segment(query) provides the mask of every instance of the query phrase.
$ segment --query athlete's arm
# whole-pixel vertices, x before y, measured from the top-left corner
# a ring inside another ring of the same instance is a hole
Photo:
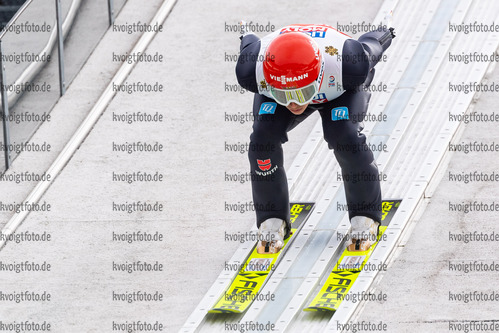
[[[358,40],[362,45],[364,49],[368,55],[369,65],[369,69],[373,68],[381,58],[383,53],[391,44],[392,40],[395,36],[393,32],[393,28],[387,29],[386,28],[373,31],[367,33],[362,35]]]
[[[393,28],[385,29],[373,31],[362,35],[358,40],[350,39],[346,40],[343,46],[342,55],[343,86],[345,90],[353,89],[358,86],[364,83],[369,73],[382,57],[384,51],[391,45],[391,41],[395,36],[393,33]]]
[[[261,42],[259,37],[253,34],[249,34],[242,37],[241,42],[240,49],[240,53],[236,67],[236,74],[238,82],[243,88],[254,93],[258,93],[258,89],[255,70],[258,57],[260,49]]]

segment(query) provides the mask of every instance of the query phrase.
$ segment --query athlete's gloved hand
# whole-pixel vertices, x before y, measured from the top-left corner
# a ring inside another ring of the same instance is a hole
[[[393,10],[390,10],[385,16],[383,20],[383,25],[386,27],[390,27],[388,30],[390,31],[391,37],[392,39],[396,37],[394,32],[393,23]]]
[[[242,40],[245,36],[250,34],[250,33],[247,29],[247,25],[246,21],[242,20],[241,20],[238,22],[240,31],[241,34],[239,38]]]
[[[395,32],[394,34],[394,29],[392,26],[390,29],[389,27],[390,34],[391,32],[391,37],[392,39],[396,37]]]

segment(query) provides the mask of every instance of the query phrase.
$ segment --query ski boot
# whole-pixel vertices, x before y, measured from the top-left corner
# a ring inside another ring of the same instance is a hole
[[[281,250],[284,245],[284,239],[286,232],[286,223],[282,219],[276,218],[270,218],[261,223],[258,233],[258,237],[257,252],[260,254],[273,254],[277,253]]]
[[[380,223],[375,221],[370,218],[362,216],[356,216],[351,219],[351,229],[350,236],[347,242],[347,249],[350,251],[366,251],[376,242],[379,231]]]

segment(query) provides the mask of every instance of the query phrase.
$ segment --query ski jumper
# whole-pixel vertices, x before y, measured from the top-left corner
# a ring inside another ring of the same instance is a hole
[[[282,144],[288,140],[287,133],[314,112],[320,112],[325,140],[333,151],[341,169],[350,219],[356,216],[365,216],[381,222],[381,193],[378,170],[372,152],[367,144],[365,135],[361,133],[363,126],[363,121],[371,94],[367,88],[374,77],[374,67],[391,43],[392,35],[388,29],[381,29],[363,34],[357,41],[327,25],[300,25],[283,27],[261,39],[253,34],[244,36],[241,41],[240,54],[236,68],[236,73],[239,84],[244,88],[254,93],[253,111],[254,119],[248,155],[251,169],[252,189],[258,228],[263,221],[272,218],[279,218],[286,221],[288,238],[290,229],[288,184],[284,168]],[[300,32],[308,34],[316,41],[322,53],[322,63],[318,79],[319,89],[313,100],[301,115],[294,115],[285,107],[275,102],[263,74],[263,63],[267,46],[277,35],[290,32]]]

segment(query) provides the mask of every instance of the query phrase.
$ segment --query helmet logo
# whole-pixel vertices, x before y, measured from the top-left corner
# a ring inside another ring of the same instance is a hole
[[[283,84],[285,84],[293,82],[300,81],[308,77],[309,76],[308,73],[304,73],[304,74],[298,76],[292,77],[287,77],[284,75],[278,76],[270,74],[270,78]]]
[[[320,61],[320,53],[318,45],[312,40],[310,40],[310,43],[313,49],[314,49],[315,57],[317,61]]]

